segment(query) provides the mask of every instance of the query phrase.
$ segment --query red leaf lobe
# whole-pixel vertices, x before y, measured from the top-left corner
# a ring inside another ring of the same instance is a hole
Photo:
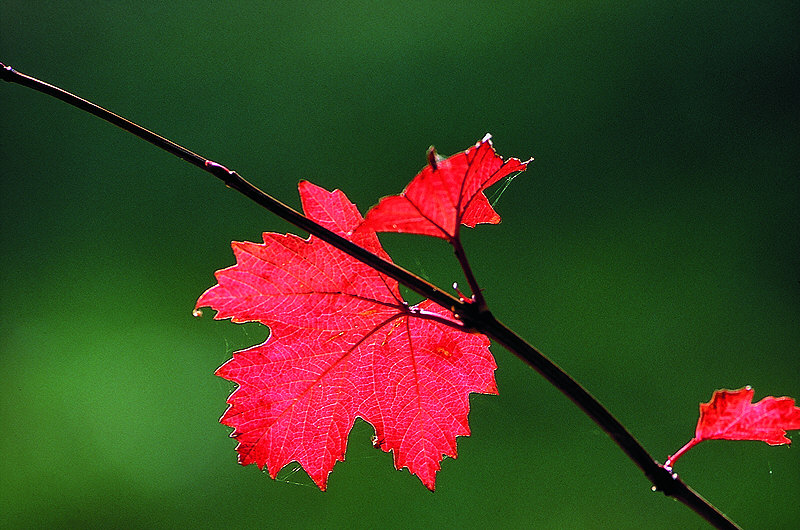
[[[348,434],[357,416],[371,423],[384,451],[393,451],[396,468],[408,467],[431,490],[443,455],[456,457],[456,437],[470,434],[467,422],[470,392],[497,393],[493,374],[495,367],[486,336],[458,329],[461,325],[450,313],[427,300],[410,309],[402,299],[396,282],[316,238],[264,233],[263,243],[232,243],[237,264],[216,273],[218,284],[201,295],[196,307],[210,306],[217,311],[216,319],[229,318],[236,322],[256,321],[270,327],[270,336],[263,344],[238,352],[216,374],[240,385],[227,400],[230,406],[220,421],[234,429],[240,463],[266,467],[273,479],[288,462],[297,461],[321,489],[326,489],[328,475],[337,461],[344,459]],[[360,214],[340,191],[330,192],[304,181],[299,188],[306,215],[388,260],[373,230],[363,226]]]
[[[786,431],[800,429],[800,408],[794,406],[794,399],[787,397],[766,397],[753,405],[752,400],[754,391],[750,386],[737,390],[721,390],[715,391],[710,402],[700,405],[700,418],[697,425],[695,438],[702,440],[711,439],[742,440],[760,440],[772,445],[790,444],[791,440],[786,437]]]
[[[496,154],[491,142],[491,136],[487,134],[482,140],[468,150],[444,159],[439,158],[433,150],[429,150],[429,163],[412,181],[400,195],[385,197],[367,214],[365,225],[378,232],[401,232],[432,236],[450,240],[456,238],[461,224],[472,228],[480,223],[498,224],[501,219],[489,203],[483,191],[508,175],[525,170],[530,160],[523,162],[515,158],[504,160]]]
[[[755,391],[748,386],[737,390],[718,390],[714,392],[709,403],[700,404],[700,414],[694,438],[668,459],[665,465],[671,467],[687,451],[702,441],[715,439],[722,440],[759,440],[771,445],[791,444],[791,440],[786,435],[786,431],[800,429],[800,408],[796,407],[794,399],[787,397],[777,397],[768,396],[756,403],[751,403]]]

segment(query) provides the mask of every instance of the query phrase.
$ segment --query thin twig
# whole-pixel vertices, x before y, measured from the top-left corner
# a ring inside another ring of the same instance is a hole
[[[653,485],[653,491],[659,491],[682,502],[715,527],[721,529],[735,529],[739,527],[682,481],[678,475],[656,461],[617,419],[578,383],[560,368],[514,332],[495,319],[490,312],[482,314],[480,325],[472,324],[480,331],[499,343],[522,359],[569,398],[609,435],[612,439],[643,472]]]
[[[653,489],[675,498],[685,504],[718,529],[737,529],[736,525],[691,489],[673,473],[653,459],[641,445],[607,409],[565,372],[532,346],[496,319],[483,304],[460,300],[404,269],[373,254],[325,228],[260,190],[236,173],[173,142],[88,101],[57,87],[21,73],[0,62],[0,74],[3,80],[22,85],[52,96],[103,119],[208,172],[221,180],[229,187],[241,193],[266,209],[301,229],[317,237],[451,311],[467,326],[492,338],[524,361],[568,397],[609,435],[612,439],[643,472],[653,485]],[[465,272],[476,301],[483,298],[464,256]],[[455,248],[458,257],[460,243]]]
[[[467,304],[416,275],[388,261],[381,258],[311,220],[302,214],[262,191],[233,171],[192,151],[99,106],[62,89],[17,71],[11,67],[0,63],[0,73],[5,81],[17,83],[54,97],[103,119],[160,148],[208,172],[224,182],[227,186],[246,196],[256,203],[294,225],[316,236],[360,261],[396,280],[424,297],[432,300],[450,311],[462,313],[469,310],[464,308]]]

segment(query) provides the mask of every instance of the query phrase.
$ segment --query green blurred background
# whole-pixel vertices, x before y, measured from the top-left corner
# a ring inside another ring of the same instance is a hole
[[[753,385],[757,399],[767,394],[800,396],[800,180],[798,176],[798,17],[797,2],[642,2],[458,3],[420,2],[267,4],[260,2],[40,2],[7,0],[0,3],[0,60],[105,106],[238,171],[275,196],[297,207],[297,180],[343,189],[364,211],[381,196],[398,192],[423,165],[430,143],[444,155],[463,150],[491,131],[499,154],[537,159],[496,203],[504,223],[468,231],[464,242],[494,313],[583,383],[661,460],[692,437],[698,407],[716,388]],[[233,385],[212,374],[235,350],[264,340],[266,329],[191,317],[194,301],[214,282],[212,272],[233,263],[229,240],[259,240],[261,232],[292,229],[195,168],[83,112],[14,84],[0,86],[2,156],[0,311],[0,500],[1,526],[250,527],[379,527],[423,526],[577,528],[704,528],[704,523],[684,506],[657,493],[615,445],[568,401],[512,355],[495,346],[500,396],[472,396],[471,437],[459,439],[459,459],[445,461],[433,494],[370,445],[371,427],[357,421],[345,462],[337,465],[324,495],[290,465],[273,481],[253,467],[239,467],[228,429],[217,423]],[[756,442],[708,442],[684,456],[677,468],[687,482],[746,528],[796,528],[800,522],[800,451]],[[441,240],[389,235],[383,239],[396,261],[444,287],[460,279],[458,267]]]

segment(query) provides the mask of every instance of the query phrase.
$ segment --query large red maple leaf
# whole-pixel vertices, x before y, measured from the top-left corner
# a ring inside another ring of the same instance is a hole
[[[259,322],[270,327],[270,337],[262,344],[236,353],[215,373],[240,385],[228,399],[230,406],[220,421],[234,429],[240,463],[266,466],[272,478],[287,464],[296,460],[323,491],[335,462],[344,459],[347,437],[357,416],[373,424],[380,448],[393,452],[396,469],[406,467],[432,491],[443,455],[456,458],[456,436],[468,435],[469,392],[497,394],[493,373],[496,367],[484,335],[463,331],[449,312],[428,301],[410,308],[402,299],[396,282],[313,236],[305,240],[291,234],[264,233],[264,243],[233,242],[237,265],[216,272],[218,284],[201,295],[196,307],[210,306],[217,311],[215,319],[231,318],[234,322]],[[373,230],[363,226],[360,213],[341,191],[329,192],[308,182],[301,182],[299,188],[305,215],[375,254],[388,259]]]
[[[423,168],[400,195],[385,197],[367,213],[365,225],[378,232],[401,232],[433,236],[449,240],[456,238],[461,223],[471,228],[480,223],[498,224],[501,218],[492,207],[483,192],[489,187],[513,173],[525,170],[532,159],[522,162],[516,158],[503,159],[496,154],[491,142],[491,137],[488,133],[481,141],[467,150],[445,159],[439,159],[433,154],[430,164]]]
[[[786,431],[800,429],[800,408],[796,407],[794,399],[787,397],[777,397],[768,396],[755,403],[751,403],[755,391],[748,386],[737,390],[718,390],[714,392],[709,403],[700,404],[700,414],[694,438],[667,460],[666,465],[671,466],[688,450],[703,441],[716,439],[725,440],[759,440],[771,445],[791,444],[791,440],[786,435]]]

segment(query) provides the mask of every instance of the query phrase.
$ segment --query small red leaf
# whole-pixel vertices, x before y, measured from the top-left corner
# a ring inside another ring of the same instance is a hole
[[[750,386],[737,390],[719,390],[715,391],[710,402],[700,404],[700,417],[697,424],[695,437],[676,453],[668,459],[666,465],[671,467],[677,459],[693,446],[703,441],[715,439],[726,440],[759,440],[771,445],[791,444],[791,440],[786,437],[786,431],[800,429],[800,408],[796,407],[794,399],[787,397],[766,397],[753,405],[752,400],[754,391]]]
[[[296,460],[323,491],[328,477],[335,463],[344,459],[348,435],[357,416],[372,424],[381,449],[393,452],[396,469],[407,467],[431,490],[443,456],[456,457],[456,437],[468,435],[469,393],[474,392],[497,394],[493,372],[496,367],[484,335],[464,331],[450,313],[427,300],[411,308],[402,299],[396,282],[313,236],[305,240],[290,234],[264,233],[264,244],[233,242],[237,264],[216,273],[218,284],[201,295],[196,307],[210,306],[217,311],[216,319],[230,318],[235,322],[256,321],[270,327],[270,336],[265,343],[233,354],[233,358],[218,369],[216,374],[239,385],[228,400],[230,406],[220,421],[234,429],[240,463],[266,467],[273,479],[284,465]],[[300,192],[306,216],[388,260],[373,230],[360,226],[364,219],[341,191],[329,192],[308,182],[300,182]]]
[[[529,161],[523,162],[513,157],[505,161],[497,155],[487,134],[482,140],[468,150],[440,160],[433,151],[429,151],[429,163],[412,181],[400,195],[385,197],[367,214],[365,223],[369,228],[378,232],[400,232],[427,235],[450,240],[456,237],[461,223],[471,228],[480,223],[498,224],[501,218],[494,210],[483,193],[486,189],[508,175],[525,170]]]

